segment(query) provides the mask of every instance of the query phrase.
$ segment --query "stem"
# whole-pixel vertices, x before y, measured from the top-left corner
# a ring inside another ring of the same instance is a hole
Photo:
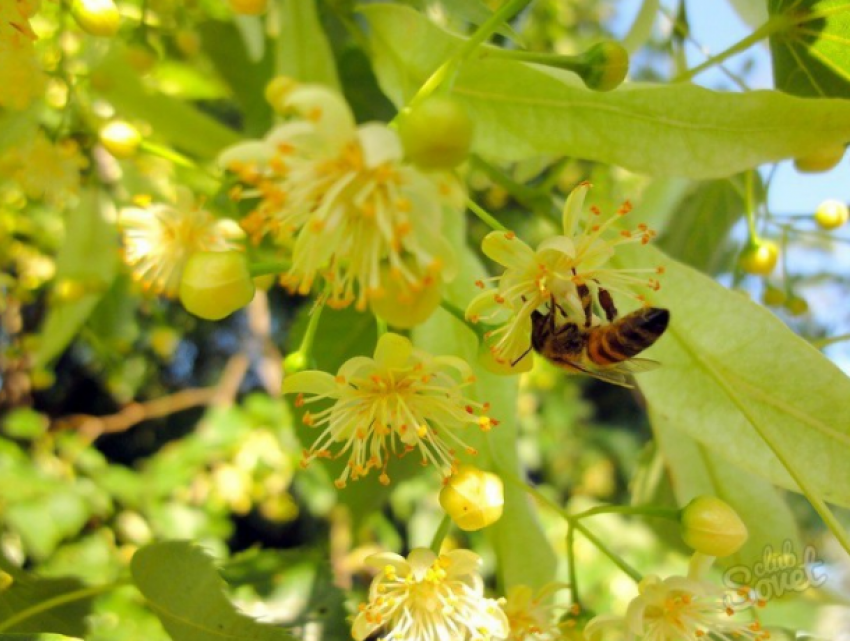
[[[785,15],[775,15],[751,34],[725,50],[711,57],[699,65],[688,70],[671,79],[673,83],[688,81],[706,69],[722,62],[728,58],[751,47],[755,44],[775,33],[788,29],[794,23]]]
[[[475,333],[479,340],[483,340],[483,335],[484,333],[481,327],[470,322],[465,316],[464,312],[459,308],[444,298],[442,298],[440,306],[449,313],[456,319],[462,323],[468,328]]]
[[[427,98],[450,76],[454,75],[461,66],[478,47],[489,38],[501,24],[523,9],[532,0],[508,0],[491,15],[461,46],[455,54],[447,60],[429,77],[402,111],[409,111]]]
[[[824,338],[811,341],[811,344],[818,349],[822,349],[830,345],[850,340],[850,333],[832,337]]]
[[[317,300],[310,315],[307,327],[298,350],[309,361],[313,343],[321,315],[325,305],[325,294]]]
[[[636,515],[679,520],[679,509],[647,506],[623,506],[610,505],[596,507],[571,516],[577,521],[584,518],[600,514],[607,514],[611,513]]]
[[[611,550],[599,539],[582,524],[576,521],[570,525],[580,532],[616,565],[622,571],[635,581],[636,583],[640,583],[643,578],[640,573],[627,563],[617,554]]]
[[[376,323],[377,327],[377,337],[379,338],[387,333],[388,329],[387,322],[382,318],[378,316],[375,316]]]
[[[577,571],[574,547],[575,532],[576,528],[569,526],[568,528],[566,540],[568,568],[571,596],[573,602],[581,607],[581,602],[578,587]]]
[[[499,231],[507,231],[509,230],[490,214],[471,199],[467,199],[467,206],[477,217],[494,230]]]
[[[439,555],[442,543],[446,536],[451,526],[452,522],[448,514],[445,514],[441,522],[432,539],[430,547],[431,551],[436,555]]]
[[[0,623],[0,632],[9,630],[21,622],[39,614],[72,602],[89,598],[130,584],[130,580],[124,580],[105,585],[84,588],[41,601],[14,614]]]
[[[219,176],[215,176],[211,172],[204,170],[196,163],[188,157],[174,150],[155,143],[143,140],[139,145],[139,149],[146,152],[170,161],[179,166],[202,171],[206,174],[219,180]]]
[[[745,192],[744,196],[749,234],[749,241],[751,245],[755,244],[758,239],[755,217],[755,210],[753,192],[753,175],[752,170],[746,172],[744,176],[745,184]]]
[[[263,262],[253,263],[249,265],[249,272],[252,277],[262,276],[272,274],[278,274],[286,271],[291,267],[290,263],[278,261],[269,261],[267,262]]]

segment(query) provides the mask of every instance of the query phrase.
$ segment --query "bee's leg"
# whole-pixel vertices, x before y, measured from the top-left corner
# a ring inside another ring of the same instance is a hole
[[[604,311],[607,319],[609,322],[613,322],[617,318],[618,313],[611,296],[609,292],[600,286],[598,289],[598,300],[600,305]]]
[[[576,286],[578,295],[580,299],[585,316],[585,327],[590,327],[592,323],[592,298],[591,293],[588,287],[585,283],[577,283]]]
[[[513,361],[511,363],[511,367],[513,367],[520,361],[531,351],[532,347],[533,346],[529,346],[529,348],[523,352],[520,356]]]

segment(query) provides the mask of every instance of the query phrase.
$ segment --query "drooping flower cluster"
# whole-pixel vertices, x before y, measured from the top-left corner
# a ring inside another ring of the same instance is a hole
[[[0,4],[0,88],[0,107],[4,107],[19,110],[26,108],[32,101],[44,93],[46,78],[36,57],[34,46],[36,36],[29,23],[29,19],[38,11],[40,4],[39,0],[3,0]]]
[[[402,455],[416,451],[423,465],[432,464],[448,477],[458,466],[454,448],[459,447],[471,455],[476,452],[453,431],[466,425],[475,425],[486,431],[497,422],[486,415],[488,407],[463,397],[462,388],[475,380],[467,362],[453,356],[434,356],[414,347],[406,337],[387,332],[378,341],[373,358],[356,356],[343,364],[336,376],[320,371],[305,371],[286,376],[283,385],[284,393],[297,394],[296,407],[328,400],[334,401],[331,406],[318,412],[304,412],[303,421],[306,425],[323,429],[311,448],[304,453],[304,466],[316,458],[349,456],[347,464],[335,484],[343,488],[348,479],[356,480],[374,469],[381,470],[380,481],[387,485],[390,481],[387,470],[390,454]]]
[[[86,166],[86,161],[80,153],[76,142],[69,139],[55,143],[50,141],[42,131],[38,131],[35,135],[9,149],[0,159],[0,170],[11,177],[29,199],[42,199],[55,206],[63,206],[79,191],[80,179],[80,170]]]
[[[327,303],[338,308],[355,303],[358,309],[391,298],[380,311],[400,315],[428,289],[454,277],[453,251],[441,233],[442,210],[453,187],[452,180],[444,175],[438,180],[403,162],[403,151],[397,133],[384,124],[372,123],[357,126],[348,105],[340,95],[324,86],[280,82],[273,103],[291,119],[270,131],[264,140],[244,142],[228,149],[220,157],[221,164],[236,175],[241,184],[233,192],[234,198],[255,199],[256,204],[241,224],[255,241],[267,236],[291,250],[291,267],[281,276],[281,283],[292,291],[308,294],[317,278],[324,278],[331,287]],[[432,309],[439,303],[439,295],[427,297]]]
[[[485,598],[483,582],[478,572],[481,559],[469,550],[453,550],[438,556],[428,549],[416,548],[405,558],[393,553],[381,553],[368,558],[367,562],[380,571],[370,586],[369,602],[361,605],[351,633],[356,640],[361,641],[378,630],[383,641],[485,641],[506,639],[509,632],[508,619],[495,599]]]
[[[126,263],[132,267],[134,277],[154,293],[172,297],[177,295],[184,266],[192,253],[202,251],[225,251],[239,248],[236,242],[243,234],[235,222],[224,219],[217,219],[199,203],[188,189],[178,186],[175,204],[155,204],[144,207],[121,209],[118,221],[124,240],[124,258]]]
[[[707,581],[691,577],[673,576],[664,579],[651,575],[643,579],[638,586],[639,595],[631,601],[624,618],[606,615],[597,617],[590,622],[585,630],[586,637],[591,640],[603,638],[607,630],[616,631],[615,637],[630,640],[639,638],[645,641],[699,641],[706,638],[714,638],[726,641],[764,641],[771,636],[757,621],[739,616],[742,611],[758,604],[746,590],[732,592]]]
[[[570,194],[563,211],[563,235],[547,238],[534,250],[511,232],[493,231],[483,240],[482,249],[486,255],[504,267],[504,273],[491,279],[497,282],[497,289],[486,289],[471,301],[466,311],[467,318],[474,323],[479,321],[501,325],[487,334],[489,345],[495,359],[499,364],[513,364],[530,350],[531,313],[554,300],[572,318],[583,321],[584,313],[577,285],[585,285],[595,294],[600,288],[642,301],[642,296],[631,291],[635,286],[656,290],[660,285],[654,275],[662,273],[663,269],[626,269],[613,267],[609,262],[620,245],[635,243],[647,244],[656,234],[642,223],[632,229],[615,232],[613,228],[621,218],[629,213],[631,207],[627,202],[612,216],[604,220],[598,208],[591,208],[591,217],[581,230],[577,229],[589,183],[582,183]],[[532,361],[523,359],[516,371],[529,370]],[[477,283],[482,289],[486,286],[483,280]]]

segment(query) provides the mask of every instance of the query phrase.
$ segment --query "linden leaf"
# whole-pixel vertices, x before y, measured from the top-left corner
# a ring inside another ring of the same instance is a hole
[[[314,0],[284,0],[279,15],[281,31],[278,40],[278,47],[276,51],[276,70],[278,74],[283,74],[304,82],[314,82],[321,83],[333,88],[339,88],[340,84],[330,44],[319,20]]]
[[[788,27],[770,35],[770,44],[776,88],[801,96],[832,97],[847,98],[850,93],[850,7],[845,0],[770,0],[768,10],[773,20],[780,17],[790,21]]]
[[[738,552],[721,560],[724,566],[751,568],[762,560],[767,549],[780,550],[787,544],[799,552],[802,548],[794,515],[777,489],[767,481],[731,464],[720,454],[697,442],[682,430],[678,430],[664,415],[653,410],[649,415],[657,442],[667,464],[671,481],[679,505],[683,506],[696,497],[702,495],[716,496],[727,503],[741,516],[747,527],[749,534],[747,541]]]
[[[612,164],[653,175],[678,175],[696,178],[711,178],[727,176],[764,163],[809,155],[826,146],[850,142],[850,101],[802,99],[769,90],[727,94],[688,84],[664,86],[632,82],[615,91],[603,93],[588,90],[570,73],[497,58],[495,49],[483,47],[464,64],[453,85],[453,95],[465,104],[476,124],[473,151],[500,161],[516,161],[547,154],[564,155]],[[361,9],[370,26],[375,70],[384,91],[397,106],[405,104],[433,72],[460,47],[463,40],[441,29],[416,12],[403,6],[369,5]]]
[[[294,641],[294,637],[280,627],[260,623],[238,612],[225,596],[223,590],[225,584],[214,567],[212,559],[198,547],[186,541],[167,541],[146,546],[136,551],[131,563],[131,571],[134,583],[141,592],[169,635],[176,641],[198,641],[251,639],[255,641]]]
[[[637,375],[637,380],[652,411],[711,451],[741,468],[785,488],[800,492],[799,480],[820,498],[845,506],[850,505],[850,467],[846,464],[850,451],[850,379],[817,350],[795,334],[768,310],[724,287],[704,275],[663,255],[660,251],[650,246],[624,250],[617,262],[630,267],[663,266],[662,288],[646,297],[651,305],[670,309],[671,323],[666,332],[646,354],[662,364],[657,370]]]

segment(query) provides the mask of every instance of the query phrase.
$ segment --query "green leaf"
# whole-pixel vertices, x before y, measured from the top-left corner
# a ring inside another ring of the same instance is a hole
[[[331,47],[319,21],[314,0],[283,0],[279,11],[280,31],[277,39],[276,60],[276,72],[292,77],[303,82],[314,82],[324,84],[333,88],[339,88],[340,84]]]
[[[684,432],[676,429],[669,419],[653,410],[650,415],[654,433],[667,464],[673,487],[680,507],[699,495],[712,495],[726,502],[741,516],[749,531],[749,539],[736,554],[720,559],[724,566],[740,566],[751,568],[763,559],[767,548],[782,550],[787,541],[799,554],[802,546],[793,514],[781,495],[770,483],[730,463],[721,455],[708,449]]]
[[[707,182],[699,185],[683,198],[674,216],[670,220],[656,244],[674,258],[707,273],[714,273],[721,270],[720,258],[724,255],[723,249],[733,226],[744,215],[744,177],[740,175],[731,178]]]
[[[787,27],[772,34],[770,38],[775,84],[777,88],[795,95],[822,97],[848,97],[850,93],[850,7],[845,0],[769,0],[768,10],[772,19],[782,16],[790,21]]]
[[[83,193],[78,207],[68,213],[65,241],[56,258],[56,276],[54,292],[68,285],[79,290],[79,294],[65,299],[54,297],[42,329],[34,361],[35,368],[43,367],[62,353],[75,336],[111,284],[116,272],[118,253],[117,235],[113,226],[104,219],[106,204],[105,197],[95,190],[91,189]]]
[[[233,24],[217,21],[209,21],[197,26],[201,35],[204,51],[210,58],[224,81],[228,84],[239,106],[244,118],[243,129],[248,136],[263,136],[272,124],[272,110],[264,95],[265,85],[273,74],[272,56],[268,50],[263,58],[257,62],[249,60],[244,48],[232,46],[239,36]]]
[[[257,641],[294,641],[294,637],[282,629],[269,624],[262,624],[238,612],[225,596],[223,590],[225,584],[214,567],[212,559],[198,547],[186,541],[171,541],[145,546],[137,551],[130,564],[133,581],[174,641],[198,641],[250,639]]]
[[[91,597],[96,591],[86,587],[77,579],[44,579],[25,572],[0,556],[0,572],[12,577],[11,585],[0,592],[0,633],[53,633],[77,637],[83,636],[86,631],[85,617],[89,614],[91,606]]]
[[[518,392],[518,378],[493,374],[478,365],[478,340],[470,329],[443,309],[438,309],[430,319],[411,332],[415,345],[436,355],[449,354],[464,358],[473,368],[477,380],[471,391],[471,396],[480,402],[490,402],[490,415],[500,423],[487,434],[468,428],[458,435],[478,450],[479,456],[463,459],[479,467],[517,478],[523,477],[518,457],[516,412]],[[505,506],[503,516],[486,530],[496,551],[500,583],[504,590],[519,583],[538,588],[553,579],[556,563],[554,553],[543,531],[539,516],[527,493],[506,479],[504,485]],[[465,224],[463,217],[455,216],[446,221],[454,228],[445,230],[458,255],[460,276],[446,288],[445,299],[462,309],[478,291],[474,284],[475,275],[486,275],[486,268],[464,242]]]
[[[120,117],[130,119],[136,119],[148,122],[153,129],[156,137],[162,139],[185,153],[205,159],[212,158],[223,148],[239,141],[239,135],[183,101],[148,90],[134,69],[116,55],[112,55],[92,72],[98,80],[97,90],[111,102]]]
[[[671,309],[671,327],[646,354],[662,364],[657,370],[636,377],[652,411],[708,449],[741,468],[785,488],[800,492],[799,486],[777,455],[785,458],[795,474],[821,498],[844,506],[850,505],[850,467],[846,464],[850,451],[850,379],[818,351],[787,328],[772,313],[735,292],[731,292],[704,275],[665,256],[650,245],[625,253],[621,263],[630,267],[664,266],[661,290],[646,297],[651,305]]]
[[[767,162],[808,155],[825,146],[850,141],[850,101],[802,99],[771,91],[722,93],[687,84],[666,86],[632,83],[609,93],[589,92],[569,73],[496,58],[493,49],[483,48],[461,70],[453,86],[453,95],[465,103],[476,125],[473,150],[497,160],[514,161],[546,154],[565,155],[619,165],[630,170],[655,175],[677,175],[703,179],[727,176]],[[376,74],[384,91],[397,106],[404,104],[433,72],[460,46],[462,39],[445,32],[418,13],[402,6],[370,5],[360,9],[370,24]]]

